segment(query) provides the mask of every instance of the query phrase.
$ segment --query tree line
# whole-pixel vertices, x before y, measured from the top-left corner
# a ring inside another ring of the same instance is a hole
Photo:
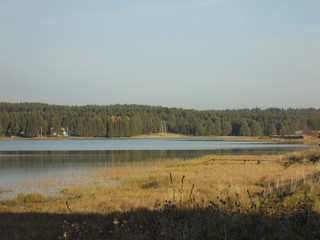
[[[10,103],[2,102],[0,105],[0,136],[12,136],[35,137],[42,135],[45,136],[59,136],[66,134],[70,136],[89,137],[127,137],[142,134],[158,133],[161,123],[165,123],[168,132],[196,136],[255,136],[288,135],[293,134],[298,130],[320,130],[320,109],[309,108],[301,109],[287,109],[271,108],[263,110],[258,108],[252,109],[222,110],[199,110],[140,105],[116,105],[100,106],[96,105],[76,106],[51,105],[43,103]]]

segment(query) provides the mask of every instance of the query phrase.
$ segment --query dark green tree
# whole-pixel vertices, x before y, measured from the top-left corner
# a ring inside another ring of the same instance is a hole
[[[240,124],[239,131],[239,136],[251,136],[251,132],[249,127],[247,121],[243,120],[241,120],[239,124]]]
[[[228,120],[223,120],[221,126],[221,135],[223,136],[227,136],[232,135],[232,125],[230,121]]]
[[[249,124],[251,135],[254,136],[263,136],[263,131],[260,124],[256,121],[251,121],[250,126]]]
[[[41,120],[40,115],[35,112],[32,112],[27,115],[27,122],[25,132],[25,136],[28,137],[35,137],[39,136],[40,131],[41,127]]]

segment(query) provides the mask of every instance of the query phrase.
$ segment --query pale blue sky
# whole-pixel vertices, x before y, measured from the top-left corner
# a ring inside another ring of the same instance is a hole
[[[142,104],[201,109],[289,107],[320,107],[320,0],[312,0],[160,0],[136,1],[132,0],[110,1],[49,0],[0,0],[0,101],[19,102],[43,102],[57,104],[77,105],[96,104],[102,105],[117,104]]]

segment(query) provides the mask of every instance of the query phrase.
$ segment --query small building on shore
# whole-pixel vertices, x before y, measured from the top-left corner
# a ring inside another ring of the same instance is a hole
[[[53,128],[51,128],[50,132],[51,130],[50,136],[55,137],[60,137],[65,136],[63,137],[69,136],[68,133],[65,128],[61,128],[59,131],[55,131],[55,129]]]
[[[296,131],[295,134],[297,136],[302,136],[304,140],[305,139],[315,139],[320,137],[320,131],[308,130],[298,130],[300,131]]]

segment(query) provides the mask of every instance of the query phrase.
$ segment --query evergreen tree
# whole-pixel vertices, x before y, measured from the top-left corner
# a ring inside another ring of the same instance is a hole
[[[107,137],[111,138],[115,137],[115,132],[114,134],[115,130],[114,128],[114,124],[111,118],[108,122],[107,127]]]
[[[206,120],[204,124],[205,132],[206,135],[210,136],[214,135],[218,135],[215,131],[215,126],[213,122],[209,119],[207,120]]]
[[[58,136],[62,135],[63,131],[61,126],[60,121],[57,115],[53,115],[50,120],[49,127],[50,135],[54,136]]]
[[[312,130],[316,130],[320,131],[320,113],[319,113],[317,114],[316,114],[310,117],[307,121],[307,126]]]
[[[232,134],[232,125],[230,121],[228,120],[223,120],[221,126],[221,135],[224,136],[228,136]]]
[[[244,135],[261,135],[261,130],[264,135],[291,134],[298,130],[319,130],[320,126],[320,109],[285,109],[272,108],[264,110],[256,109],[223,110],[215,111],[203,111],[135,105],[87,106],[61,106],[38,103],[0,103],[0,117],[1,133],[9,136],[27,132],[27,136],[33,136],[38,134],[42,126],[43,133],[51,134],[50,133],[62,134],[62,128],[68,128],[69,136],[106,136],[110,137],[129,136],[140,134],[146,134],[159,132],[160,122],[166,121],[167,130],[171,132],[190,135],[201,135],[205,136],[214,135],[233,135],[237,136]],[[31,113],[36,114],[40,122],[30,121]],[[37,133],[31,129],[37,125]],[[36,122],[35,125],[31,122]]]
[[[265,133],[266,136],[273,136],[278,134],[277,129],[275,126],[275,124],[271,122],[272,123],[270,123],[266,126]]]
[[[239,132],[239,136],[251,136],[251,132],[247,122],[245,120],[241,120],[240,123]]]
[[[250,131],[252,136],[261,136],[263,135],[263,131],[260,124],[256,121],[252,121],[250,124]]]
[[[220,136],[222,131],[221,128],[221,122],[220,118],[216,117],[213,119],[214,126],[213,131],[213,135],[216,136]]]
[[[37,113],[36,112],[32,112],[28,114],[27,119],[27,123],[25,131],[25,136],[28,137],[37,137],[39,134],[41,127],[41,119]]]
[[[0,136],[4,136],[4,132],[3,127],[0,121]]]

